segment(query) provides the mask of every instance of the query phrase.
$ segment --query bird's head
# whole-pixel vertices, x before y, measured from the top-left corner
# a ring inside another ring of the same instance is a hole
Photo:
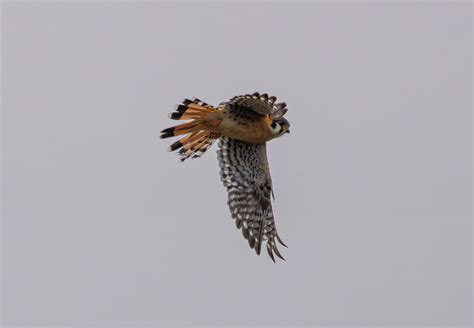
[[[290,128],[290,123],[285,118],[281,117],[282,118],[277,118],[273,119],[273,121],[271,125],[272,132],[275,138],[279,137],[287,133],[290,133],[289,126]]]

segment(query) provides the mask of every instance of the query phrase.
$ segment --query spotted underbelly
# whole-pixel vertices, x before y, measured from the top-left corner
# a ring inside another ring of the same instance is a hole
[[[228,137],[251,143],[258,144],[263,144],[271,139],[271,134],[270,130],[263,120],[248,120],[231,117],[230,118],[223,120],[219,127],[220,133]]]

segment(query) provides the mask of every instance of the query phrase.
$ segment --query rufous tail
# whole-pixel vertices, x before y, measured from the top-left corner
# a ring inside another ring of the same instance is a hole
[[[220,134],[210,131],[209,122],[205,120],[206,116],[217,111],[217,109],[207,104],[196,98],[192,100],[186,99],[180,104],[176,108],[169,116],[173,120],[190,120],[192,121],[165,129],[161,133],[160,138],[167,138],[176,136],[185,135],[184,137],[170,145],[169,151],[179,150],[178,152],[181,162],[190,157],[195,158],[199,157],[211,147],[215,140],[220,139]]]

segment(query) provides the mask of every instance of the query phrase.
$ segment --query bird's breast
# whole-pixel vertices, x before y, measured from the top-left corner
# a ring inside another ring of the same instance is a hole
[[[272,139],[272,135],[270,127],[271,119],[267,117],[251,118],[245,117],[237,114],[226,112],[228,113],[223,113],[223,119],[219,127],[219,133],[231,138],[255,144],[262,144]]]

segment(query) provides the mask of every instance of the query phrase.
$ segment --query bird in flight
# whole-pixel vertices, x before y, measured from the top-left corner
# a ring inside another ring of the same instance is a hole
[[[219,163],[221,180],[228,192],[228,204],[233,219],[252,249],[259,255],[261,251],[262,242],[266,241],[267,251],[271,259],[275,262],[274,254],[284,260],[277,247],[276,241],[286,247],[277,232],[273,213],[271,199],[273,195],[272,184],[266,152],[266,142],[290,132],[290,123],[283,117],[287,111],[286,103],[276,103],[276,97],[270,97],[266,94],[261,94],[257,93],[236,96],[216,107],[210,105],[196,98],[184,100],[169,117],[174,120],[189,120],[189,122],[165,129],[161,133],[161,138],[167,138],[177,136],[184,136],[169,146],[169,151],[178,151],[181,161],[191,158],[199,157],[210,148],[215,141],[219,139],[218,159]]]

